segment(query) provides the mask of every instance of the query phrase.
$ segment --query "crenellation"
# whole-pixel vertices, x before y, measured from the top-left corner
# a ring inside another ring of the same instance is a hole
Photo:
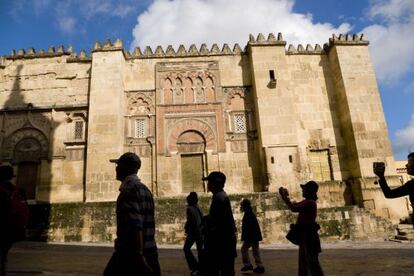
[[[81,50],[79,54],[79,58],[83,59],[81,58],[87,58],[87,55],[85,50]]]
[[[135,48],[132,54],[134,56],[132,57],[139,58],[143,56],[143,55],[140,48],[139,47],[135,47]]]
[[[208,55],[210,52],[206,44],[204,42],[202,45],[201,43],[200,52],[199,50],[200,54],[204,55]]]
[[[35,55],[36,53],[34,48],[29,48],[27,54],[28,55]]]
[[[49,54],[53,54],[51,55],[55,54],[55,47],[54,46],[50,46],[48,49],[47,53]]]
[[[315,51],[322,52],[323,51],[322,47],[318,44],[316,44],[315,47]]]
[[[233,48],[233,53],[235,54],[239,54],[243,53],[243,51],[238,43],[236,43]]]
[[[157,57],[164,57],[165,55],[165,54],[161,46],[158,45],[156,48],[155,53],[154,51],[154,56]]]
[[[223,46],[221,53],[224,55],[229,55],[233,54],[233,53],[228,45],[228,44],[225,43]]]
[[[267,41],[271,42],[275,42],[277,40],[274,34],[273,33],[269,33],[267,40]]]
[[[259,33],[257,37],[256,42],[263,42],[268,41],[268,39],[267,41],[262,33]]]
[[[101,50],[102,48],[101,44],[97,41],[96,41],[93,48],[94,51]]]
[[[69,44],[67,49],[66,52],[70,54],[72,54],[73,53],[73,49],[72,45]]]
[[[199,54],[199,52],[195,44],[191,44],[191,45],[189,49],[188,54],[192,56],[198,56]]]
[[[151,57],[153,56],[153,52],[150,46],[146,46],[146,48],[144,50],[143,56],[146,57]]]
[[[105,49],[110,49],[112,48],[112,44],[110,39],[109,39],[105,40],[105,41],[102,48]]]
[[[16,54],[19,56],[24,56],[25,54],[25,50],[23,49],[19,49],[18,53]]]
[[[117,38],[114,43],[113,46],[113,48],[117,48],[122,49],[123,47],[123,41],[121,39]]]
[[[297,53],[297,51],[294,45],[290,44],[289,43],[288,52],[291,53]]]
[[[281,32],[279,32],[277,38],[278,41],[283,41],[283,37]]]
[[[313,47],[309,44],[307,44],[306,49],[307,52],[313,52],[314,51]]]
[[[249,34],[249,43],[255,43],[256,41],[253,35],[254,34]]]
[[[220,50],[217,44],[215,42],[212,46],[211,51],[210,49],[210,54],[212,55],[216,55],[220,54]]]
[[[64,52],[64,46],[62,45],[60,45],[57,50],[58,55],[59,54],[63,54]]]
[[[178,56],[182,57],[187,55],[187,52],[184,46],[185,45],[180,44],[178,49],[177,52],[177,56]]]
[[[301,53],[305,52],[305,50],[303,46],[301,45],[303,44],[299,44],[297,48],[297,50],[300,54]]]
[[[174,48],[173,49],[172,45],[168,45],[167,48],[165,55],[166,53],[166,57],[172,57],[176,56],[176,54]]]

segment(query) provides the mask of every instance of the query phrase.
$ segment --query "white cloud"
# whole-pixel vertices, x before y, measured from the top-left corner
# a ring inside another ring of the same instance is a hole
[[[394,144],[394,149],[395,149],[397,153],[405,153],[414,151],[414,113],[411,117],[411,119],[408,124],[404,129],[398,130],[395,134],[396,140]]]
[[[161,45],[165,47],[170,44],[176,47],[180,44],[188,46],[193,43],[199,46],[202,42],[211,45],[213,43],[238,43],[243,47],[247,42],[249,33],[256,35],[260,32],[264,34],[282,32],[285,40],[289,43],[295,44],[299,43],[324,44],[333,33],[345,33],[351,31],[351,26],[346,23],[336,27],[329,23],[321,23],[313,22],[312,15],[293,13],[294,0],[230,0],[226,1],[216,0],[155,0],[144,13],[140,14],[137,19],[137,24],[133,30],[134,39],[131,45],[131,49],[137,46],[143,47]]]
[[[413,72],[414,60],[414,38],[413,34],[414,26],[414,1],[410,0],[386,0],[375,2],[368,11],[368,15],[373,19],[379,20],[383,22],[382,24],[376,24],[367,27],[362,31],[371,42],[370,49],[375,70],[379,81],[385,83],[391,83],[397,81],[403,76],[408,73]]]
[[[69,17],[63,16],[58,18],[58,26],[61,31],[67,34],[71,34],[74,32],[76,23],[76,19]]]

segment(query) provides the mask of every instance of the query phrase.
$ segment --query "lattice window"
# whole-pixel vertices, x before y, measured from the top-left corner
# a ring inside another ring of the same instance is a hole
[[[81,140],[83,139],[84,127],[84,122],[82,121],[76,121],[74,127],[74,139],[77,140]]]
[[[135,137],[138,138],[145,138],[146,136],[146,120],[144,119],[135,119]]]
[[[238,113],[240,114],[234,114],[234,118],[233,116],[234,122],[234,132],[237,133],[246,133],[247,131],[247,123],[246,114],[242,113]]]

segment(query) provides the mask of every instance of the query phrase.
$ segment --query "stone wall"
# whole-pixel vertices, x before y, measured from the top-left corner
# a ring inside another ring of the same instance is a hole
[[[32,219],[29,233],[31,239],[65,242],[73,241],[90,242],[112,242],[115,237],[116,230],[115,217],[115,202],[102,202],[100,203],[82,203],[42,205],[35,205],[31,206]],[[387,221],[379,218],[360,208],[349,206],[351,207],[321,208],[318,212],[318,222],[321,226],[320,235],[323,241],[354,240],[382,240],[392,235],[391,224]],[[271,193],[255,193],[251,194],[230,195],[230,197],[239,236],[240,234],[242,214],[239,208],[239,204],[242,198],[249,198],[252,202],[262,230],[264,238],[263,243],[286,242],[285,236],[291,223],[295,223],[296,215],[286,209],[286,207],[277,194]],[[158,244],[183,244],[184,237],[185,210],[186,206],[184,197],[156,198],[156,236]],[[210,196],[200,196],[200,207],[206,215],[211,198]]]

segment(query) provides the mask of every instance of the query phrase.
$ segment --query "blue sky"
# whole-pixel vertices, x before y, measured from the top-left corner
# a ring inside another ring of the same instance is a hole
[[[285,40],[290,44],[325,43],[333,33],[363,33],[370,42],[370,51],[377,77],[390,137],[396,159],[405,159],[408,151],[414,151],[414,0],[242,0],[125,0],[121,1],[107,0],[0,0],[0,55],[9,55],[12,49],[16,49],[33,47],[37,50],[46,49],[50,46],[67,45],[72,44],[76,53],[83,49],[89,52],[95,41],[120,38],[124,41],[124,47],[131,51],[136,45],[142,48],[148,45],[152,47],[183,44],[187,47],[193,43],[199,45],[204,42],[208,44],[238,43],[243,46],[247,43],[249,33],[275,33],[282,32]]]

